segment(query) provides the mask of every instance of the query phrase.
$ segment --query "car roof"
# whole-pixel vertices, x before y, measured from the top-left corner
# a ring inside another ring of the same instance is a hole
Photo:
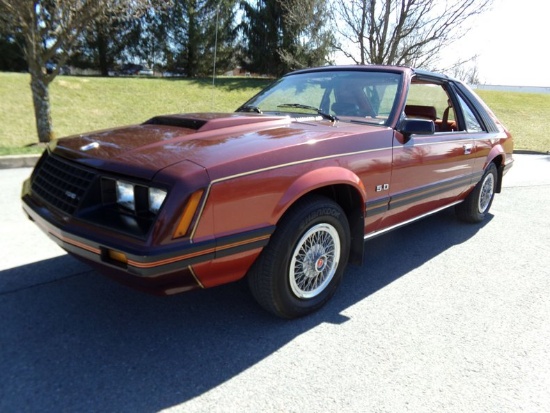
[[[289,73],[285,76],[303,73],[313,72],[334,71],[383,71],[397,73],[408,73],[411,75],[418,75],[419,77],[432,78],[443,80],[453,80],[446,75],[421,69],[417,69],[405,66],[381,65],[335,65],[331,66],[324,66],[298,70]]]
[[[287,74],[287,75],[291,75],[295,74],[312,72],[335,71],[385,71],[403,73],[411,70],[412,69],[407,67],[401,66],[379,65],[333,65],[331,66],[323,66],[304,69],[294,71]]]

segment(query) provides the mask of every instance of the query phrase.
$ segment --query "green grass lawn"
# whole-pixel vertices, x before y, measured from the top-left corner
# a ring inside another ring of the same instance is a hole
[[[198,80],[194,79],[117,78],[83,77],[61,76],[56,78],[50,87],[51,112],[55,135],[59,137],[117,126],[140,123],[156,115],[162,114],[200,112],[232,112],[273,80],[245,78],[218,78],[214,89],[211,79]],[[0,155],[20,153],[34,153],[41,152],[41,148],[25,148],[38,141],[36,131],[30,86],[30,78],[27,74],[0,73],[0,120],[2,127],[0,131]]]
[[[541,94],[491,91],[481,90],[475,91],[487,104],[503,124],[509,129],[513,136],[516,150],[531,150],[545,153],[550,151],[550,135],[548,132],[547,120],[550,116],[550,94]]]
[[[271,80],[247,78],[216,78],[216,87],[212,88],[212,80],[139,78],[110,78],[65,76],[56,78],[50,87],[52,118],[55,132],[57,137],[123,125],[140,123],[155,115],[161,114],[211,111],[218,112],[232,112],[241,104],[268,84]],[[550,95],[486,91],[477,91],[499,118],[511,131],[514,136],[516,149],[532,150],[545,152],[550,150],[550,135],[543,130],[550,111]],[[0,155],[42,152],[40,148],[27,146],[37,142],[29,74],[0,73]]]

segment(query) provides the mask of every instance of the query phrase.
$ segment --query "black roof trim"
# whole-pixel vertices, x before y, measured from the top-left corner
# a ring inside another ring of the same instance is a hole
[[[290,72],[283,76],[298,74],[303,73],[308,73],[330,71],[376,71],[383,72],[383,71],[402,74],[413,69],[403,66],[379,65],[333,65],[331,66],[324,66],[302,69]]]
[[[420,76],[418,77],[427,78],[433,78],[443,80],[454,80],[448,76],[444,74],[433,72],[427,70],[421,69],[412,69],[414,74]]]

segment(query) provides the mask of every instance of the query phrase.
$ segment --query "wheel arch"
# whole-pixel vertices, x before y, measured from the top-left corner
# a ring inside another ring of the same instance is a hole
[[[504,176],[505,153],[503,148],[499,144],[498,146],[493,147],[488,156],[486,164],[484,167],[485,170],[491,163],[494,163],[497,169],[497,180],[495,189],[495,193],[500,193],[502,188],[503,174]]]
[[[363,261],[365,205],[367,193],[362,183],[356,174],[347,169],[339,167],[328,167],[310,171],[296,179],[281,198],[275,211],[277,223],[299,200],[311,195],[320,195],[332,200],[338,204],[345,212],[348,222],[351,236],[350,243],[350,253],[349,262],[360,265]]]

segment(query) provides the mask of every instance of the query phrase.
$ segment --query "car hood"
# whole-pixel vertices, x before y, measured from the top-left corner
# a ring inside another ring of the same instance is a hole
[[[53,151],[60,155],[97,169],[150,179],[162,169],[183,161],[190,161],[208,170],[212,180],[221,176],[241,172],[246,168],[259,168],[283,162],[291,162],[307,156],[322,156],[321,143],[333,138],[365,132],[370,128],[373,132],[388,128],[363,126],[359,129],[356,125],[334,123],[317,117],[295,119],[287,116],[230,113],[226,114],[195,114],[173,115],[155,117],[142,124],[94,132],[61,139],[55,142]],[[310,155],[292,149],[298,145],[308,145]]]

